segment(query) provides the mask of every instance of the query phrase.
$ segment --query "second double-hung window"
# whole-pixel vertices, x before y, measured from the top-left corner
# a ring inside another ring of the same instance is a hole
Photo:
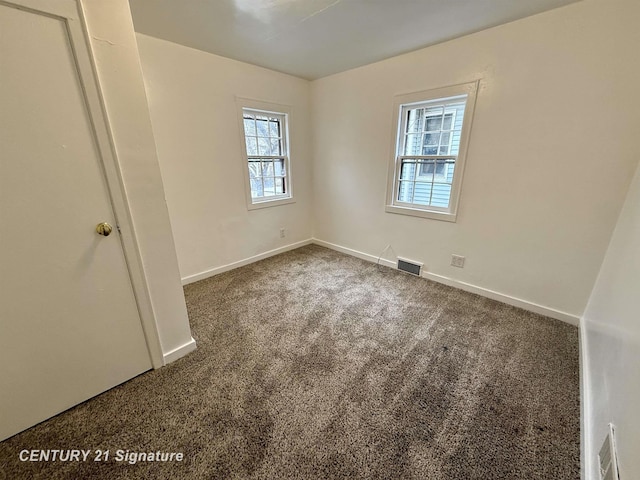
[[[248,184],[248,198],[250,207],[268,206],[291,201],[292,197],[289,167],[288,140],[288,113],[284,112],[260,110],[252,108],[242,107],[242,122],[244,134]]]
[[[387,211],[454,221],[456,217],[457,202],[459,197],[464,159],[476,89],[476,83],[468,84],[401,96],[397,98],[396,107],[398,113],[397,134],[394,145],[395,155],[391,168]]]

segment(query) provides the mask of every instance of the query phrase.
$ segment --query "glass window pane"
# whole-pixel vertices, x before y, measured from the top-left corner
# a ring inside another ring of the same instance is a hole
[[[447,146],[440,146],[439,149],[439,155],[447,155],[449,152],[449,147]]]
[[[282,155],[282,152],[280,144],[280,140],[272,138],[270,141],[271,145],[271,155]]]
[[[448,132],[444,132],[441,134],[440,145],[443,145],[448,146],[450,143],[451,135],[452,134]]]
[[[425,146],[423,149],[423,155],[437,155],[438,146],[433,146],[431,147]]]
[[[246,118],[245,116],[244,120],[244,124],[245,134],[248,135],[255,136],[256,134],[255,120],[252,118]]]
[[[261,162],[259,161],[249,161],[248,165],[250,178],[257,178],[261,177]]]
[[[427,118],[426,123],[426,131],[437,131],[441,130],[442,122],[442,116],[431,116]]]
[[[435,183],[433,186],[433,190],[431,202],[431,206],[443,207],[445,208],[449,206],[449,202],[451,193],[451,185],[445,184]]]
[[[434,170],[434,160],[423,160],[420,165],[419,174],[420,177],[428,177],[426,178],[422,178],[420,179],[432,181],[433,174]]]
[[[424,135],[424,145],[436,145],[436,147],[439,143],[440,137],[440,133],[428,133]]]
[[[404,155],[420,155],[420,139],[421,135],[417,134],[408,134],[405,138],[405,142]]]
[[[420,182],[416,182],[415,186],[413,203],[423,205],[430,205],[430,200],[432,187],[432,183]]]
[[[263,177],[264,189],[264,196],[271,196],[275,195],[275,185],[274,178],[272,177],[265,177],[264,179]]]
[[[402,202],[406,202],[408,203],[412,202],[414,186],[414,182],[406,181],[400,181],[398,193],[398,201]]]
[[[453,178],[455,167],[455,161],[448,161],[446,167],[446,169],[445,182],[450,184],[453,182]]]
[[[274,169],[273,162],[271,161],[263,161],[262,164],[262,175],[266,177],[267,176],[273,176],[274,174]]]
[[[276,194],[282,194],[286,193],[285,190],[285,179],[281,177],[276,177],[275,180],[275,186]]]
[[[458,155],[459,153],[459,140],[460,136],[458,135],[459,136],[454,136],[453,142],[452,142],[449,154],[452,155]]]
[[[258,151],[256,141],[256,137],[245,137],[247,155],[251,156],[252,155],[258,155]]]
[[[256,121],[257,135],[267,137],[269,136],[269,133],[268,118],[263,116],[257,116]]]
[[[451,130],[452,128],[452,123],[453,115],[451,114],[445,114],[445,116],[442,129],[445,130]]]
[[[270,136],[273,137],[280,137],[280,124],[279,120],[275,118],[271,118],[269,123],[270,125]]]
[[[407,112],[407,118],[406,133],[416,133],[422,131],[422,123],[424,112],[424,110],[420,108],[421,109],[412,109]]]
[[[250,180],[251,188],[251,192],[252,198],[256,198],[265,196],[264,195],[261,179],[255,179],[255,178]]]
[[[439,130],[442,120],[442,116],[444,113],[444,108],[441,106],[435,106],[433,107],[428,107],[426,110],[425,115],[429,118],[433,118],[437,120],[438,124],[438,128]]]
[[[257,137],[258,147],[258,155],[264,156],[268,156],[271,155],[270,140],[267,138],[261,137]]]
[[[404,161],[401,167],[401,171],[400,178],[403,180],[411,180],[415,179],[416,169],[416,163],[409,161]]]
[[[274,172],[275,176],[284,176],[286,175],[285,170],[284,160],[278,160],[274,161]]]

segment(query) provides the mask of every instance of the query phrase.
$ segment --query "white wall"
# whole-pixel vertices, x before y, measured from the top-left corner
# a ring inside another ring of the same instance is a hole
[[[637,147],[640,70],[634,51],[640,43],[637,26],[640,4],[637,0],[587,0],[492,29],[312,82],[313,169],[315,238],[377,256],[390,243],[397,255],[424,262],[427,271],[570,314],[577,321],[587,302],[638,158]],[[393,95],[477,80],[481,80],[467,160],[457,224],[384,212],[388,161],[391,157]],[[467,256],[464,270],[449,266],[451,253]]]
[[[133,26],[127,1],[83,0],[83,5],[99,79],[110,126],[112,130],[114,146],[126,195],[138,251],[136,259],[128,258],[142,266],[143,291],[138,291],[139,306],[143,315],[150,315],[155,321],[165,363],[195,348],[190,332],[185,303],[178,270],[176,255],[150,120]],[[132,274],[136,277],[142,273],[132,268]]]
[[[640,467],[638,448],[640,444],[640,416],[637,409],[640,404],[640,167],[636,173],[620,216],[594,289],[583,318],[584,333],[589,383],[587,410],[587,443],[590,447],[586,454],[593,466],[591,478],[596,479],[595,460],[606,433],[607,424],[611,422],[615,425],[618,445],[621,479],[637,478]]]
[[[278,248],[311,238],[311,222],[309,96],[309,81],[221,57],[144,35],[137,36],[152,120],[182,278],[188,278]],[[245,184],[241,144],[243,137],[237,115],[236,96],[292,106],[289,132],[295,203],[249,211],[245,199]],[[286,238],[280,238],[280,228],[286,228]]]

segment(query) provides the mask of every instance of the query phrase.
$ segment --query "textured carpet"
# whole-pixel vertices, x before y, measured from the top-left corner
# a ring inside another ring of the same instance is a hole
[[[186,286],[185,293],[197,351],[165,368],[142,375],[0,444],[0,479],[123,478],[338,479],[579,479],[579,406],[577,329],[564,323],[315,246],[308,246]],[[37,463],[18,461],[21,449],[69,449],[73,448],[142,451],[184,452],[184,461],[169,463],[75,462]]]

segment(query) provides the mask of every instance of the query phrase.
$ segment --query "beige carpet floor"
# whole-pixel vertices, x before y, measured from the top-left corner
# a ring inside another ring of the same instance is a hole
[[[144,374],[0,444],[0,479],[223,479],[579,479],[579,411],[578,334],[574,326],[315,246],[308,246],[186,286],[185,293],[197,351],[167,367]],[[73,449],[112,450],[183,452],[184,461],[171,463],[73,462],[19,462],[18,455],[22,449]]]

